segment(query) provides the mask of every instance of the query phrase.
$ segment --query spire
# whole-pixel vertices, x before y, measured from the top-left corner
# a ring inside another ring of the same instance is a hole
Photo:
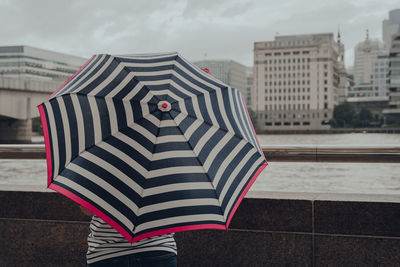
[[[341,41],[340,26],[340,24],[338,24],[338,29],[337,38],[337,42],[340,43]]]
[[[370,46],[369,34],[369,30],[367,28],[366,33],[366,38],[364,42],[364,46],[363,48],[364,52],[365,52],[369,53],[371,49]]]

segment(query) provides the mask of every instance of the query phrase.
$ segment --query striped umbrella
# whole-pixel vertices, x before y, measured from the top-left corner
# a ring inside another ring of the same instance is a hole
[[[253,128],[240,92],[216,79],[175,53],[120,56],[102,55],[94,56],[42,104],[38,106],[44,131],[48,174],[48,187],[70,198],[95,214],[113,227],[131,242],[152,236],[175,232],[208,228],[227,229],[233,215],[244,196],[256,178],[267,164]]]

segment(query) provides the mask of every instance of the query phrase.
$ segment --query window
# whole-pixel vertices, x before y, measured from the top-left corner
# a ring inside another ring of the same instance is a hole
[[[328,109],[328,103],[326,101],[324,104],[324,109]],[[326,114],[326,113],[325,112],[325,114]]]
[[[274,56],[280,56],[282,54],[280,52],[276,52],[275,51]]]
[[[284,52],[283,55],[290,55],[290,52]]]
[[[265,53],[265,56],[271,56],[273,54],[269,53]]]
[[[309,54],[309,51],[304,51],[301,53],[305,54]]]
[[[276,126],[280,126],[281,124],[281,122],[275,122],[274,125]]]

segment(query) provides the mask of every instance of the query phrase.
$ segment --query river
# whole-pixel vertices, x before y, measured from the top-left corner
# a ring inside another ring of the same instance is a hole
[[[250,190],[259,191],[290,192],[347,193],[388,194],[400,194],[400,164],[393,163],[324,163],[292,162],[270,162]],[[343,146],[400,145],[400,134],[368,134],[357,133],[359,134],[289,135],[258,135],[261,146],[278,145],[338,145]],[[46,188],[46,165],[45,160],[0,160],[0,187],[11,185],[33,185]],[[40,138],[34,140],[40,141]]]

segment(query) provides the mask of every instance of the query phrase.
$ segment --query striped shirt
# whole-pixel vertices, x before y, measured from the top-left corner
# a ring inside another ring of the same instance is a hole
[[[88,243],[87,262],[88,264],[107,259],[136,253],[152,251],[165,251],[177,254],[177,249],[173,234],[174,233],[158,236],[156,236],[140,240],[134,243],[131,243],[117,231],[101,219],[95,215],[92,218],[90,225],[90,233],[88,237]]]

